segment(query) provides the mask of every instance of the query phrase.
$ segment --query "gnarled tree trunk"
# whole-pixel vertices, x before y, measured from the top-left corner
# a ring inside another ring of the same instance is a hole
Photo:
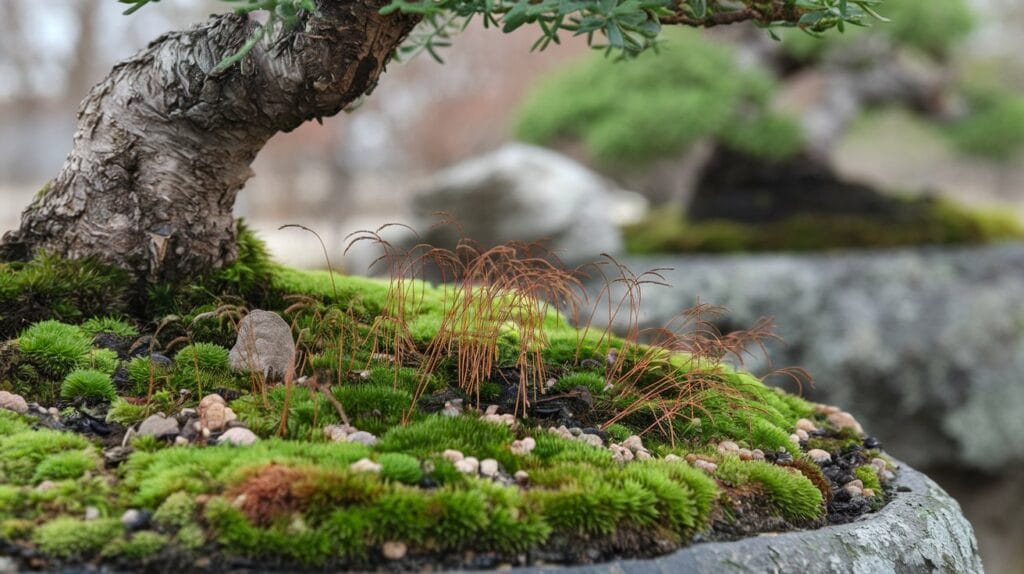
[[[393,52],[417,22],[415,18],[399,15],[380,16],[381,0],[319,0],[317,13],[306,16],[303,24],[270,43],[261,43],[240,62],[219,75],[210,75],[215,66],[242,46],[258,24],[235,14],[219,15],[187,31],[166,34],[133,57],[117,65],[82,103],[73,148],[61,171],[23,214],[20,229],[5,235],[1,256],[24,259],[41,250],[72,258],[95,257],[126,269],[142,283],[184,280],[232,262],[236,252],[232,209],[237,192],[251,175],[250,164],[264,144],[277,132],[288,131],[311,119],[334,115],[373,87]]]

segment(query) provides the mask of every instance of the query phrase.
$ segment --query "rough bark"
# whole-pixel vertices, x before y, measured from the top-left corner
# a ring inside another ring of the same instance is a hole
[[[250,163],[269,138],[280,131],[290,131],[306,121],[335,114],[373,87],[393,52],[417,21],[400,15],[380,16],[381,0],[320,0],[317,13],[306,17],[302,25],[254,49],[241,63],[216,76],[210,73],[219,62],[238,51],[257,24],[235,14],[218,15],[188,30],[164,35],[131,58],[119,64],[82,102],[73,148],[59,174],[23,214],[20,229],[6,235],[0,257],[25,258],[41,250],[73,258],[96,257],[129,270],[140,282],[182,281],[230,262],[235,256],[233,208],[236,193],[251,175]]]

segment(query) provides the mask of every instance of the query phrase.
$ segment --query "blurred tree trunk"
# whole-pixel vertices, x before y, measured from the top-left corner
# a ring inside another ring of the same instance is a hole
[[[381,16],[382,0],[319,0],[318,12],[270,44],[261,42],[247,57],[221,74],[210,75],[215,66],[245,43],[257,24],[236,14],[218,15],[191,29],[162,36],[144,50],[119,65],[82,102],[73,148],[61,171],[23,213],[20,229],[7,234],[0,248],[0,258],[25,259],[42,250],[71,258],[94,257],[127,269],[140,283],[186,280],[229,263],[236,256],[233,214],[235,195],[251,174],[250,163],[273,134],[294,129],[309,120],[333,115],[373,88],[391,55],[417,22],[414,18],[399,15]]]

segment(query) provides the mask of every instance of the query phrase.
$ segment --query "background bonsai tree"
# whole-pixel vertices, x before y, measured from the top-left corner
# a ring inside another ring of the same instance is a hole
[[[559,41],[560,34],[580,34],[615,57],[643,52],[654,44],[664,24],[706,27],[744,21],[772,27],[798,27],[813,33],[868,23],[881,0],[785,0],[725,2],[714,0],[606,0],[581,2],[570,0],[438,0],[423,2],[372,0],[231,0],[238,10],[216,16],[188,30],[163,35],[138,54],[119,64],[93,89],[82,104],[73,148],[62,170],[39,194],[23,215],[20,228],[4,237],[3,258],[24,260],[43,252],[70,258],[92,257],[128,270],[136,285],[183,281],[222,267],[237,257],[236,232],[232,211],[236,193],[250,175],[250,163],[270,137],[308,121],[334,115],[372,90],[385,66],[399,51],[425,50],[432,53],[457,30],[476,18],[507,33],[528,24],[540,30],[537,49]],[[153,0],[122,0],[132,13]],[[257,11],[264,15],[262,21],[249,16]]]

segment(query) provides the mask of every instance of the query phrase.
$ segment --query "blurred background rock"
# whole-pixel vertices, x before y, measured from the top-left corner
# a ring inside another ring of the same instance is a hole
[[[747,326],[762,315],[774,315],[787,345],[772,349],[776,365],[805,365],[818,382],[809,395],[851,408],[893,453],[933,475],[960,500],[977,530],[989,572],[1024,572],[1024,347],[1024,256],[1020,220],[1024,215],[1024,38],[1024,5],[1017,0],[889,0],[886,12],[894,23],[818,42],[794,33],[775,43],[762,31],[742,26],[707,34],[670,33],[662,54],[625,64],[606,61],[572,38],[542,53],[528,53],[535,38],[527,34],[499,35],[472,26],[443,52],[444,67],[425,56],[391,68],[375,94],[350,113],[279,136],[262,152],[235,210],[265,236],[280,259],[293,265],[323,266],[316,238],[282,224],[301,223],[321,234],[336,265],[362,273],[376,253],[341,255],[347,233],[389,222],[411,223],[430,241],[451,242],[452,238],[430,228],[432,211],[445,210],[459,219],[468,235],[486,242],[548,239],[567,261],[580,262],[610,251],[637,270],[668,265],[674,288],[655,290],[645,299],[644,324],[659,325],[698,299],[732,308],[721,328]],[[58,169],[69,148],[78,102],[114,63],[164,31],[185,26],[224,6],[212,0],[161,1],[129,19],[108,17],[122,8],[112,0],[0,0],[0,231],[16,227],[20,210]]]

